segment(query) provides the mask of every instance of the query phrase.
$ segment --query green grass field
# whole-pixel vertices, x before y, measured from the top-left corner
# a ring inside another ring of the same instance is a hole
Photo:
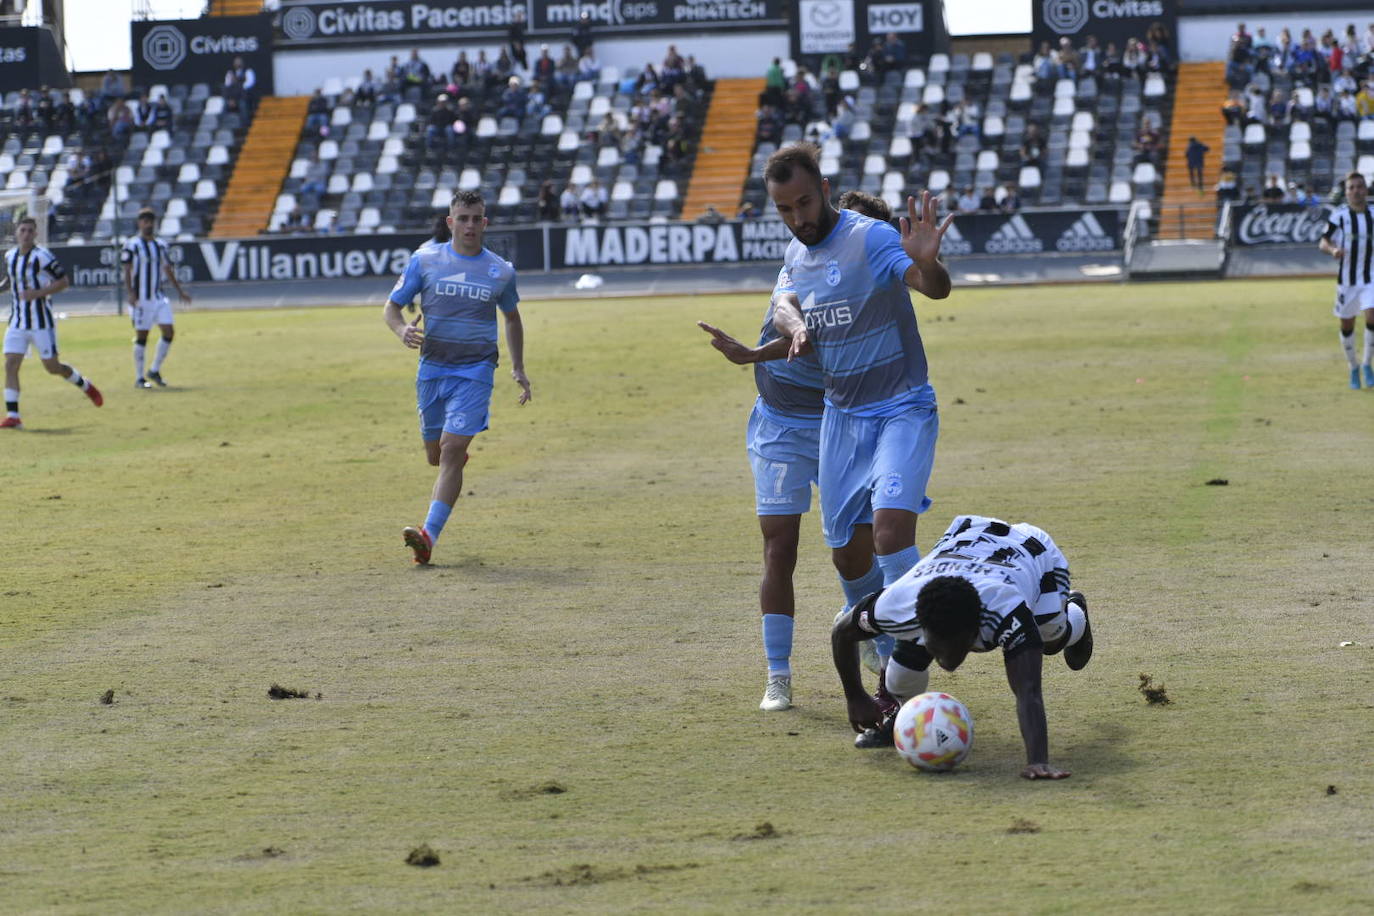
[[[1054,533],[1092,602],[1098,654],[1082,673],[1048,659],[1046,681],[1052,760],[1074,772],[1064,783],[1025,783],[1012,697],[994,654],[931,680],[968,703],[978,724],[973,756],[950,776],[918,774],[890,752],[856,752],[828,655],[828,625],[841,599],[814,513],[804,519],[793,711],[765,716],[756,598],[759,544],[743,438],[753,378],[711,350],[696,318],[750,338],[765,305],[759,296],[525,303],[533,404],[517,408],[515,387],[499,369],[491,431],[478,438],[461,499],[429,570],[411,567],[399,530],[422,519],[433,477],[415,433],[412,361],[371,309],[183,314],[166,374],[173,389],[132,391],[127,324],[111,317],[64,323],[64,355],[106,389],[101,411],[30,362],[24,369],[26,430],[0,438],[0,911],[8,913],[342,913],[697,911],[1147,913],[1350,913],[1374,910],[1374,655],[1374,604],[1368,574],[1374,393],[1347,391],[1325,281],[1265,282],[964,290],[918,308],[943,416],[930,513],[917,530],[923,548],[959,511],[1030,520]],[[1137,689],[1142,672],[1164,685],[1172,703],[1149,706]],[[439,854],[438,868],[403,861],[422,842]],[[312,699],[269,700],[272,683],[310,692]]]

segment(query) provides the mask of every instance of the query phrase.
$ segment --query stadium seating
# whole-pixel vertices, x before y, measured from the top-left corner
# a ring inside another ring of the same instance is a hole
[[[134,129],[122,141],[111,134],[104,107],[95,107],[81,123],[63,131],[53,124],[45,130],[40,121],[21,123],[14,118],[19,92],[5,94],[0,122],[0,178],[9,189],[31,187],[47,195],[54,207],[49,240],[55,243],[105,240],[133,232],[133,214],[147,205],[161,213],[160,235],[186,239],[202,235],[214,220],[222,188],[247,127],[249,115],[225,110],[223,99],[212,94],[208,83],[160,85],[149,88],[150,99],[165,97],[173,115],[167,129]],[[99,151],[110,156],[105,173],[85,180],[71,181],[79,159]],[[81,98],[80,90],[72,90],[74,100]]]
[[[894,208],[904,204],[905,195],[928,187],[932,192],[1019,184],[1022,205],[1054,207],[1128,203],[1131,199],[1157,199],[1163,181],[1156,165],[1140,169],[1133,145],[1144,122],[1161,129],[1169,123],[1171,95],[1167,81],[1158,74],[1090,77],[1036,81],[1029,66],[1004,53],[997,57],[986,53],[933,55],[928,67],[888,71],[882,78],[866,82],[858,71],[841,72],[838,88],[851,99],[855,117],[848,136],[840,136],[825,119],[822,92],[813,91],[808,123],[787,125],[780,144],[758,142],[744,197],[762,211],[769,207],[761,177],[764,160],[779,146],[805,138],[823,142],[823,171],[836,189],[859,189],[881,196]],[[961,102],[974,107],[980,118],[976,128],[953,137],[946,150],[912,136],[920,104],[936,115],[951,110]],[[1023,166],[1020,151],[1029,124],[1038,124],[1044,145],[1040,164]],[[796,69],[789,61],[784,71]]]
[[[623,79],[616,67],[604,67],[597,80],[578,81],[566,90],[550,92],[548,113],[529,113],[522,119],[498,117],[502,84],[474,91],[468,99],[477,116],[471,130],[453,134],[446,143],[430,141],[427,128],[434,101],[410,89],[402,102],[358,102],[349,91],[358,85],[358,79],[327,82],[321,89],[330,107],[328,136],[306,127],[269,223],[269,231],[287,231],[294,210],[311,226],[336,231],[388,232],[429,229],[436,209],[445,209],[453,189],[480,189],[486,193],[489,216],[495,224],[510,225],[537,221],[539,188],[549,180],[559,192],[569,183],[578,192],[594,178],[607,190],[627,182],[633,193],[612,195],[605,215],[608,219],[675,217],[680,211],[679,185],[684,186],[693,164],[690,155],[670,170],[662,159],[662,148],[649,142],[621,145],[614,136],[593,135],[607,114],[625,131],[636,97],[632,78]],[[665,193],[665,181],[675,188],[672,194]],[[334,214],[322,223],[320,213]]]

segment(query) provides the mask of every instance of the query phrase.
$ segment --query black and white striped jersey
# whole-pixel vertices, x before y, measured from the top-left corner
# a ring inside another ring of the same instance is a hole
[[[36,246],[26,253],[16,247],[7,253],[5,262],[11,289],[12,306],[8,327],[24,330],[39,330],[53,327],[53,318],[50,298],[21,301],[21,293],[42,288],[66,276],[65,272],[55,256],[47,248]]]
[[[1323,238],[1346,249],[1338,275],[1338,284],[1345,286],[1359,286],[1374,283],[1374,210],[1367,206],[1363,212],[1353,212],[1348,205],[1341,205],[1331,214]]]
[[[135,294],[139,302],[158,299],[164,295],[163,290],[164,269],[169,263],[168,245],[159,239],[145,239],[140,236],[135,236],[126,242],[121,253],[121,263],[133,265],[133,278]]]

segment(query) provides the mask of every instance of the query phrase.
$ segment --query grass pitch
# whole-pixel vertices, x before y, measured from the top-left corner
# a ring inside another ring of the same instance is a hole
[[[734,912],[760,907],[819,912],[1354,912],[1374,909],[1372,611],[1367,570],[1374,393],[1346,391],[1326,282],[1273,282],[959,290],[947,302],[918,304],[943,423],[922,547],[959,511],[1032,520],[1056,535],[1093,607],[1097,655],[1083,673],[1046,663],[1052,760],[1074,772],[1064,783],[1025,783],[1012,699],[995,653],[931,680],[971,706],[978,734],[969,762],[947,777],[916,773],[889,752],[855,752],[827,654],[827,626],[841,599],[813,514],[804,521],[793,711],[765,716],[756,602],[759,544],[743,440],[752,377],[711,350],[696,318],[751,338],[765,304],[760,296],[526,303],[533,404],[517,409],[515,387],[499,369],[491,431],[478,438],[461,499],[429,570],[410,567],[399,529],[422,519],[433,475],[419,448],[413,411],[413,363],[372,309],[184,314],[166,371],[170,390],[131,390],[127,325],[115,318],[64,323],[63,354],[106,390],[101,411],[30,363],[23,372],[26,431],[0,438],[0,910],[7,912]],[[1151,706],[1137,688],[1146,673],[1172,702]],[[274,684],[309,696],[273,701]]]

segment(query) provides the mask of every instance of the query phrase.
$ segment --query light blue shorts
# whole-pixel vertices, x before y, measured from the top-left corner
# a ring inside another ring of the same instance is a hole
[[[890,508],[922,513],[932,504],[925,494],[932,468],[939,424],[936,407],[913,408],[895,417],[858,417],[827,406],[822,421],[819,471],[823,532],[827,545],[833,548],[845,545],[852,539],[854,525],[871,523],[873,510]]]
[[[798,428],[780,424],[764,416],[756,404],[749,418],[746,443],[755,482],[757,515],[802,515],[810,510],[812,484],[817,480],[820,434],[819,428]]]
[[[438,440],[442,432],[458,435],[472,436],[488,428],[490,400],[493,386],[481,381],[454,376],[442,377],[416,381],[418,410],[421,434],[424,441]]]

